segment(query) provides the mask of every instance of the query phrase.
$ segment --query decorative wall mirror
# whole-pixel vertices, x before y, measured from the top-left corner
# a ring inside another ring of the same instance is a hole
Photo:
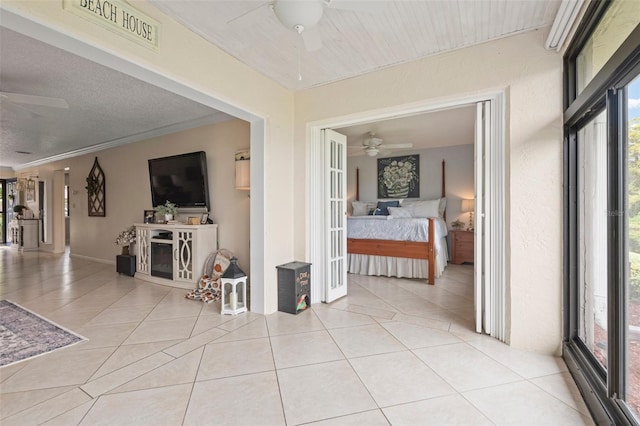
[[[86,179],[87,185],[85,188],[87,190],[88,198],[88,216],[102,217],[106,216],[106,202],[105,179],[104,173],[98,162],[99,161],[96,156],[92,169]]]

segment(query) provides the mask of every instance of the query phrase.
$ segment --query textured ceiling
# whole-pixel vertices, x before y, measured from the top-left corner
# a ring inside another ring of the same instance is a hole
[[[93,146],[108,143],[115,143],[124,138],[129,142],[148,138],[149,132],[156,134],[170,133],[176,128],[187,128],[192,123],[216,122],[231,119],[227,115],[114,70],[4,28],[0,27],[0,91],[5,92],[65,99],[69,105],[68,109],[37,106],[15,103],[4,100],[0,101],[0,166],[14,167]]]
[[[294,31],[286,28],[279,22],[267,1],[181,0],[150,0],[152,4],[203,37],[246,64],[289,89],[298,90],[320,85],[436,54],[551,25],[560,6],[561,0],[338,0],[328,1],[321,19],[312,31],[316,31],[322,41],[322,48],[312,52],[305,51],[300,36]],[[338,8],[356,5],[360,10],[342,10]],[[303,80],[297,79],[300,71]]]

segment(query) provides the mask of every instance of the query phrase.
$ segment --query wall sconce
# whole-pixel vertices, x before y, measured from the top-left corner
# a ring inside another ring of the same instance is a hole
[[[248,149],[236,152],[235,157],[235,188],[239,190],[250,190],[250,153]]]
[[[473,217],[475,208],[475,199],[463,199],[461,204],[461,208],[462,212],[466,213],[469,212],[470,214],[470,218],[469,225],[467,229],[468,230],[470,231],[474,229]]]

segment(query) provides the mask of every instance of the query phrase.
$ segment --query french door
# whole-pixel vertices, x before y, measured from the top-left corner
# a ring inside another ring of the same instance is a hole
[[[346,173],[346,145],[347,141],[346,136],[326,128],[323,132],[323,139],[324,153],[327,166],[325,174],[324,196],[325,200],[325,227],[327,234],[325,240],[326,265],[325,276],[324,302],[329,303],[347,294],[346,251]]]

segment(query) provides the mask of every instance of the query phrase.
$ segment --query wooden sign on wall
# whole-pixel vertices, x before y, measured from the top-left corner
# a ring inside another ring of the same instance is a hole
[[[97,156],[96,157],[92,168],[86,179],[87,185],[86,187],[88,196],[88,216],[105,217],[106,215],[106,202],[105,179],[104,173],[98,162]]]

